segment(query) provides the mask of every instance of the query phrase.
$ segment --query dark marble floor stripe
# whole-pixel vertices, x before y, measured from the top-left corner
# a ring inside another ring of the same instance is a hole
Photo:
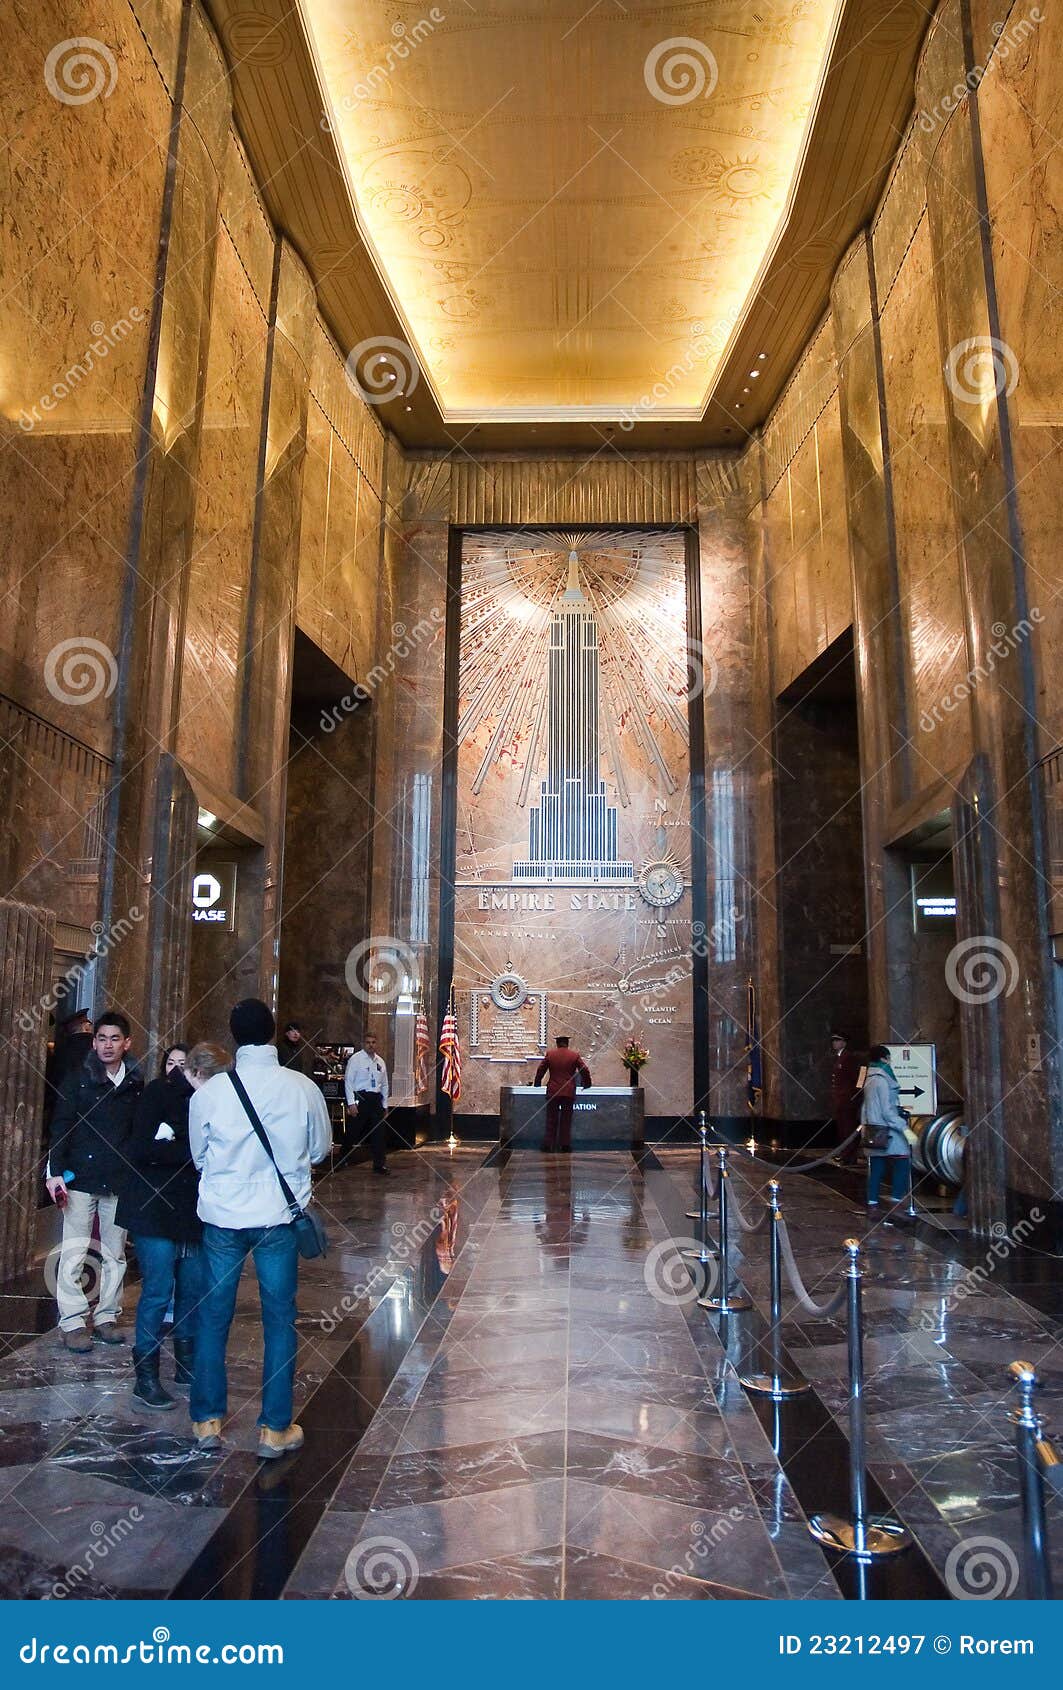
[[[778,1405],[763,1397],[745,1393],[805,1513],[834,1512],[846,1518],[849,1511],[849,1441],[816,1390]],[[909,1550],[861,1569],[842,1556],[826,1556],[844,1595],[849,1598],[946,1598],[949,1593],[917,1541]],[[688,1318],[709,1322],[735,1371],[745,1371],[758,1355],[768,1325],[755,1305],[750,1312],[728,1316],[715,1315],[694,1307]],[[687,1201],[681,1187],[651,1151],[641,1159],[648,1185],[666,1225],[677,1239],[689,1235],[690,1228],[685,1216]],[[871,1513],[890,1514],[890,1501],[873,1476],[868,1477],[868,1499]]]
[[[351,1458],[371,1423],[448,1279],[439,1262],[438,1225],[433,1228],[407,1272],[408,1283],[400,1300],[385,1296],[337,1360],[334,1367],[298,1414],[307,1439],[301,1452],[275,1464],[259,1464],[219,1526],[169,1594],[176,1599],[278,1599],[319,1522]],[[463,1189],[455,1263],[476,1215],[469,1183]],[[489,1194],[481,1192],[481,1208]]]

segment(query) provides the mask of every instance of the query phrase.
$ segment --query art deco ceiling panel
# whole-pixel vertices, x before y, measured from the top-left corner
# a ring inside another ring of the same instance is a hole
[[[839,0],[723,0],[684,6],[613,0],[480,0],[431,8],[387,0],[300,0],[357,220],[446,420],[700,416],[734,329],[784,223],[835,35]]]
[[[406,446],[470,450],[677,450],[739,444],[766,416],[826,307],[835,266],[876,203],[912,108],[914,66],[935,0],[845,0],[831,45],[830,0],[707,0],[652,6],[627,0],[530,0],[392,0],[204,0],[230,65],[235,116],[270,214],[310,268],[321,310],[344,355],[381,337],[419,345],[416,385],[378,393],[378,414]],[[682,37],[695,49],[655,52]],[[818,101],[816,63],[829,59]]]

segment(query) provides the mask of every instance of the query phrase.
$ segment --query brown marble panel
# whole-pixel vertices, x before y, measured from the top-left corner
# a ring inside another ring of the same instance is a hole
[[[230,130],[222,175],[219,212],[239,257],[263,315],[269,314],[274,257],[275,238],[239,138]]]
[[[934,268],[929,228],[925,217],[921,218],[880,319],[902,618],[905,627],[912,701],[915,787],[927,786],[963,762],[971,745],[969,711],[959,689],[968,671],[958,545],[953,501],[934,290]]]
[[[0,106],[5,114],[5,144],[0,160],[0,267],[5,279],[0,315],[0,495],[7,521],[0,589],[3,603],[0,683],[30,707],[103,751],[109,751],[119,595],[132,485],[133,437],[145,361],[170,110],[165,90],[128,7],[114,0],[91,6],[72,0],[19,0],[10,8],[0,78]],[[100,40],[98,97],[72,105],[70,51],[47,58],[56,46],[80,34]],[[44,668],[47,656],[64,640],[88,651],[80,676],[60,654],[58,674]]]
[[[239,705],[237,679],[245,622],[261,432],[267,325],[227,229],[220,230],[198,479],[194,547],[190,568],[178,750],[180,757],[230,791],[236,790],[235,756]]]
[[[1041,7],[1042,21],[1034,26],[1026,9],[1014,7],[978,94],[1003,364],[1007,378],[1017,500],[1024,542],[1029,602],[1044,617],[1034,638],[1038,661],[1036,714],[1042,752],[1063,741],[1063,692],[1059,653],[1063,650],[1063,539],[1059,486],[1060,451],[1063,441],[1063,336],[1056,300],[1063,281],[1063,232],[1055,210],[1063,201],[1063,155],[1044,138],[1059,133],[1063,118],[1063,90],[1057,73],[1063,51],[1063,21],[1056,10]]]
[[[324,649],[324,603],[323,584],[330,503],[332,455],[335,443],[334,432],[315,395],[311,393],[307,424],[306,462],[304,466],[296,614],[297,624],[313,641]]]
[[[852,593],[849,568],[846,489],[843,460],[839,395],[835,392],[819,419],[816,430],[822,522],[818,552],[817,599],[822,608],[825,645],[833,642],[852,622]]]
[[[378,609],[383,433],[373,412],[347,383],[342,360],[319,320],[313,338],[311,372],[312,398],[307,440],[310,457],[304,484],[304,537],[300,554],[298,624],[353,678],[361,680],[375,665]]]

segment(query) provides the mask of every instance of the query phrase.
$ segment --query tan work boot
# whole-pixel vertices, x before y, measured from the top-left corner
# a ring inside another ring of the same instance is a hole
[[[64,1347],[69,1351],[80,1354],[86,1354],[92,1351],[92,1338],[85,1327],[69,1330],[61,1330],[61,1337]]]
[[[257,1454],[260,1459],[278,1459],[291,1452],[298,1450],[303,1446],[304,1436],[302,1429],[298,1424],[292,1423],[283,1431],[278,1432],[267,1428],[260,1428],[260,1434]]]
[[[192,1422],[192,1431],[197,1447],[202,1450],[218,1449],[221,1445],[222,1419],[216,1417],[200,1422]]]

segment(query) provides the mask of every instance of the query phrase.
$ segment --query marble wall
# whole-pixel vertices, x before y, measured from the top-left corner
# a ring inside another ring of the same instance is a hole
[[[1049,296],[1062,253],[1050,208],[1059,194],[1057,149],[1046,143],[1060,100],[1050,65],[1058,61],[1060,21],[1045,8],[996,8],[946,0],[933,21],[918,70],[915,112],[869,230],[855,241],[835,276],[831,310],[742,467],[754,557],[754,713],[764,748],[757,760],[760,916],[759,968],[766,1004],[787,1013],[785,911],[768,905],[777,872],[785,879],[779,710],[764,703],[803,675],[838,630],[853,625],[859,730],[869,1014],[872,1037],[933,1038],[939,1046],[945,1093],[963,1096],[970,1125],[969,1182],[977,1227],[1040,1207],[1054,1226],[1063,1153],[1053,932],[1063,919],[1052,897],[1059,783],[1043,781],[1036,761],[1058,745],[1057,703],[1051,682],[1059,566],[1054,341]],[[932,833],[953,850],[959,897],[957,929],[934,940],[913,931],[907,873]],[[768,1107],[788,1105],[786,1076],[773,1085],[769,1063]],[[782,1063],[785,1042],[768,1039],[769,1056]]]

